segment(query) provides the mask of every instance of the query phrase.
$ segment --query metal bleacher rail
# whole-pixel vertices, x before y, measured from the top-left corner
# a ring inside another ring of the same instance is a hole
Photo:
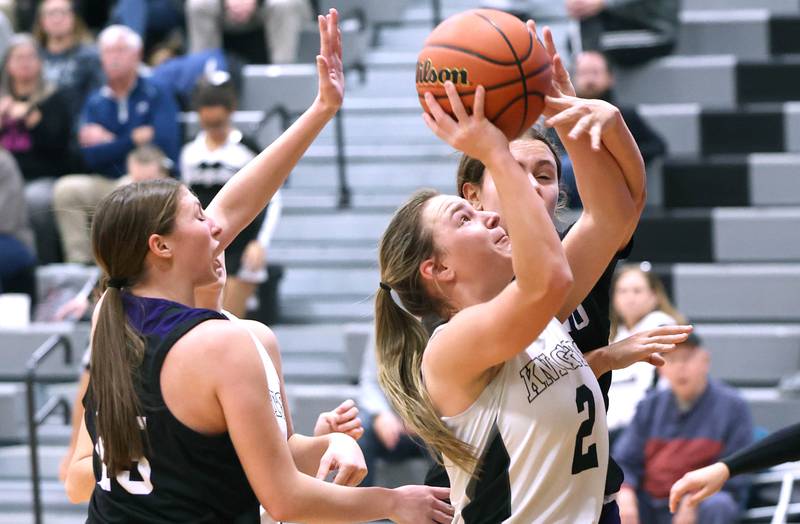
[[[30,461],[33,514],[35,524],[41,524],[43,520],[43,506],[41,498],[41,481],[39,461],[39,450],[38,427],[61,408],[65,426],[70,423],[71,415],[70,400],[60,395],[54,395],[49,398],[37,409],[37,385],[70,382],[74,382],[75,378],[74,373],[55,373],[39,374],[39,366],[59,348],[63,349],[64,364],[69,367],[73,362],[73,351],[72,344],[66,335],[55,334],[50,337],[31,354],[26,364],[24,373],[13,372],[0,374],[0,382],[9,383],[24,383],[26,390],[26,413]]]
[[[800,517],[800,502],[792,502],[792,497],[797,490],[797,482],[800,478],[800,461],[781,465],[753,476],[752,483],[753,489],[774,484],[779,484],[779,495],[775,504],[766,506],[751,508],[744,512],[741,517],[741,522],[764,522],[769,518],[771,524],[785,524],[791,522],[797,522]]]

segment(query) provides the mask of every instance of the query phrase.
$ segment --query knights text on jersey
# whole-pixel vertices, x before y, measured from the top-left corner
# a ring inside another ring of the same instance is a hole
[[[458,438],[474,447],[478,451],[480,474],[476,479],[444,458],[451,484],[451,500],[456,510],[455,524],[485,524],[502,522],[523,524],[541,523],[588,524],[597,522],[603,502],[608,456],[608,435],[601,391],[592,371],[577,347],[560,323],[553,319],[534,343],[505,364],[475,402],[460,415],[442,418]]]

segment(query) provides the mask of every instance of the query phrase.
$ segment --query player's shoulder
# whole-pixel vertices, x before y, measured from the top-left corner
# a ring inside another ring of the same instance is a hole
[[[242,322],[268,349],[278,347],[278,340],[273,330],[263,323],[253,320],[247,319],[243,319]]]
[[[210,319],[200,323],[188,331],[177,340],[174,349],[179,350],[185,347],[194,352],[210,357],[223,357],[231,353],[230,348],[235,347],[252,342],[246,328],[238,323],[223,319]]]

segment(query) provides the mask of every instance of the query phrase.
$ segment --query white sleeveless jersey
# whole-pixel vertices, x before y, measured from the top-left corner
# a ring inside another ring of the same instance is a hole
[[[234,322],[240,322],[246,328],[252,339],[263,364],[267,380],[269,395],[273,411],[284,438],[288,438],[288,430],[282,400],[280,379],[276,369],[266,349],[256,335],[248,329],[246,323],[231,313],[223,311],[224,315]],[[272,518],[262,506],[261,511],[261,524],[280,524]]]
[[[554,318],[532,345],[506,363],[473,404],[459,415],[442,418],[458,438],[474,447],[480,460],[480,474],[477,480],[444,457],[444,461],[451,483],[451,500],[456,510],[454,524],[516,523],[521,524],[543,523],[588,524],[598,522],[603,502],[608,456],[608,435],[602,394],[595,376],[577,347],[561,324]]]

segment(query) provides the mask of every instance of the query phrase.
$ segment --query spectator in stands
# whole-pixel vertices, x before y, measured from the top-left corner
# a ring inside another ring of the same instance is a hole
[[[116,0],[111,13],[111,23],[124,25],[132,29],[140,36],[148,50],[155,44],[169,37],[183,25],[183,5],[181,0]]]
[[[35,232],[38,257],[42,263],[59,262],[57,231],[52,213],[52,194],[55,179],[70,171],[73,163],[70,157],[70,142],[73,126],[73,117],[63,93],[44,80],[42,74],[42,63],[35,40],[28,34],[19,34],[12,37],[0,74],[0,144],[13,155],[26,182],[26,196],[31,223]]]
[[[616,105],[618,104],[613,90],[615,80],[609,64],[606,58],[600,51],[585,51],[577,55],[574,60],[574,72],[572,80],[578,97],[592,99],[601,99]],[[639,147],[646,166],[650,167],[653,161],[666,155],[666,146],[663,139],[653,130],[639,114],[637,109],[633,106],[619,105],[622,115]],[[567,155],[562,155],[562,162],[564,173],[564,183],[567,189],[570,207],[581,207],[581,202],[577,190],[571,164]]]
[[[311,20],[312,12],[309,0],[230,0],[187,0],[185,8],[190,52],[195,52],[205,49],[222,47],[223,32],[243,32],[263,27],[267,52],[272,63],[291,63],[296,61],[300,36],[303,26]]]
[[[364,435],[360,441],[368,471],[361,485],[367,487],[375,485],[375,467],[379,459],[393,464],[415,458],[430,458],[423,443],[412,435],[402,420],[391,408],[378,382],[378,373],[376,357],[374,332],[370,337],[362,362],[360,377],[360,397],[359,404],[364,416]]]
[[[46,0],[39,5],[33,31],[34,36],[41,47],[44,78],[64,92],[69,99],[69,106],[73,115],[79,114],[90,92],[102,86],[103,79],[99,56],[91,35],[83,21],[75,11],[71,0]]]
[[[667,55],[673,50],[676,41],[679,23],[680,0],[566,0],[566,8],[570,17],[580,22],[582,51],[596,50],[605,52],[613,62],[619,65],[628,66],[638,65],[650,59]]]
[[[34,298],[35,292],[34,270],[36,261],[34,254],[33,234],[29,225],[24,196],[24,181],[13,156],[5,150],[0,149],[0,293],[9,292],[24,292]]]
[[[96,184],[92,175],[69,175],[57,181],[54,191],[54,203],[56,218],[66,259],[70,262],[83,263],[94,263],[89,236],[89,228],[94,208],[101,198],[113,188],[129,183],[163,178],[169,175],[171,163],[155,145],[145,144],[131,151],[127,156],[127,174],[116,180],[109,180],[110,190],[103,184]],[[70,301],[57,312],[56,316],[63,318],[71,317],[80,318],[88,305],[88,293]],[[79,311],[78,305],[83,305],[83,311]],[[80,302],[73,304],[76,300]]]
[[[127,154],[136,147],[151,143],[159,147],[173,163],[177,160],[179,141],[176,103],[172,95],[138,74],[142,43],[138,35],[129,28],[117,25],[108,27],[99,36],[100,55],[107,83],[91,95],[83,109],[79,134],[82,157],[90,174],[63,177],[54,189],[60,213],[66,214],[78,210],[83,213],[90,212],[101,198],[116,187],[119,178],[126,173]],[[76,244],[69,238],[64,238],[65,256],[68,262],[91,263],[91,258],[84,241]]]
[[[225,183],[257,155],[260,148],[233,126],[232,117],[237,105],[237,95],[228,74],[218,73],[199,81],[194,98],[194,106],[198,114],[201,130],[194,140],[184,146],[180,159],[182,178],[197,196],[203,206],[208,206]],[[266,209],[246,228],[238,236],[226,250],[226,264],[229,273],[224,294],[224,308],[239,317],[245,317],[247,301],[253,294],[257,286],[266,281],[267,256],[270,242],[280,217],[282,207],[280,191],[278,191]]]
[[[0,56],[3,56],[6,52],[8,44],[14,33],[13,27],[6,14],[0,11]]]
[[[209,49],[203,51],[172,57],[153,67],[150,78],[152,82],[158,85],[163,89],[172,93],[182,110],[190,110],[192,106],[192,97],[199,81],[204,77],[222,74],[222,78],[233,80],[234,86],[238,86],[237,80],[240,80],[240,71],[236,70],[238,63],[235,59],[231,60],[221,49]]]
[[[752,419],[747,404],[735,390],[708,377],[710,358],[697,335],[691,335],[688,340],[672,352],[663,356],[666,362],[660,371],[669,384],[669,388],[651,392],[637,407],[635,417],[614,447],[613,454],[625,473],[625,482],[617,499],[623,524],[637,523],[658,524],[681,523],[726,524],[735,522],[747,489],[747,479],[743,477],[729,480],[721,492],[709,498],[696,507],[683,504],[674,516],[670,514],[668,504],[671,485],[691,470],[709,465],[751,443],[753,435]]]
[[[658,276],[651,271],[648,262],[641,265],[627,265],[622,267],[617,274],[612,285],[612,303],[610,341],[614,343],[624,340],[632,335],[663,326],[688,323],[671,303]],[[606,417],[612,444],[620,433],[632,420],[638,403],[654,385],[657,377],[652,366],[644,361],[614,372],[609,393],[609,409]]]

